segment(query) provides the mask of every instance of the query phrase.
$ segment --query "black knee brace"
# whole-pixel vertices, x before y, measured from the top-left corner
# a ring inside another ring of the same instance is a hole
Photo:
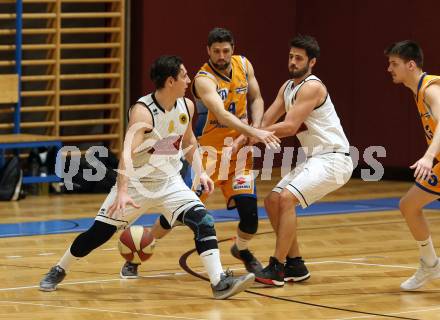
[[[245,233],[252,234],[256,234],[258,227],[258,216],[257,199],[253,197],[244,196],[240,196],[234,198],[239,216],[240,216],[240,221],[238,226],[241,231]]]
[[[70,251],[72,255],[79,258],[87,255],[93,250],[97,248],[109,240],[117,230],[116,226],[111,225],[100,221],[94,221],[94,224],[86,231],[80,234],[74,241],[71,246]]]
[[[178,220],[187,226],[193,231],[194,235],[195,244],[198,254],[200,254],[208,250],[217,249],[218,245],[216,236],[216,232],[214,226],[214,220],[207,210],[202,206],[198,205],[198,206],[193,207],[181,215]]]

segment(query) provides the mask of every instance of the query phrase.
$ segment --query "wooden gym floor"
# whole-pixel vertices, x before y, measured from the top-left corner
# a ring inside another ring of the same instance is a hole
[[[398,285],[415,271],[418,263],[418,251],[398,210],[363,212],[299,217],[299,239],[303,256],[312,275],[308,281],[298,284],[287,284],[282,288],[266,288],[256,283],[251,289],[225,301],[214,300],[208,283],[192,274],[206,276],[194,248],[191,232],[182,226],[160,241],[152,258],[141,266],[142,278],[137,280],[120,280],[118,274],[122,261],[116,249],[117,236],[73,266],[65,280],[54,293],[40,292],[37,288],[42,275],[56,262],[77,234],[73,233],[0,238],[0,319],[198,319],[241,319],[421,319],[440,319],[440,281],[432,283],[415,292],[401,292]],[[30,197],[21,201],[0,203],[1,224],[24,222],[93,217],[106,195],[62,195],[64,196]],[[366,199],[400,197],[409,187],[410,183],[394,182],[368,182],[352,179],[347,185],[327,197],[322,201],[343,201],[353,199]],[[236,274],[245,273],[242,265],[229,254],[237,222],[223,222],[216,225],[224,267],[232,268]],[[251,249],[265,265],[273,251],[275,240],[269,221],[261,219],[258,233],[251,243]],[[439,242],[440,218],[435,210],[427,210],[434,240]],[[260,207],[264,197],[275,184],[275,180],[259,182],[258,189]],[[224,208],[221,192],[217,190],[207,204],[210,209]]]

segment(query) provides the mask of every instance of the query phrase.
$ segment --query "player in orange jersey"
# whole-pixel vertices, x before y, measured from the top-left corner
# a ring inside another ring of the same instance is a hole
[[[414,275],[405,281],[400,286],[402,290],[414,290],[422,286],[429,280],[440,278],[440,264],[431,239],[429,227],[422,210],[429,203],[440,198],[440,186],[439,182],[440,174],[440,130],[436,130],[437,125],[440,118],[440,76],[429,75],[422,71],[423,63],[423,53],[418,44],[412,41],[406,40],[391,45],[384,51],[389,61],[388,71],[391,75],[394,83],[402,83],[413,92],[425,133],[428,145],[426,153],[409,168],[415,169],[414,176],[416,180],[415,185],[406,193],[400,201],[400,209],[413,236],[419,248],[420,258],[420,266]]]
[[[202,148],[210,148],[214,156],[204,158],[204,165],[214,182],[222,191],[226,201],[227,209],[231,210],[237,208],[240,217],[235,244],[231,248],[232,255],[242,261],[249,272],[256,272],[261,270],[262,266],[248,249],[248,243],[257,231],[258,224],[257,203],[254,179],[252,175],[252,154],[239,151],[241,146],[246,143],[246,136],[252,137],[272,148],[279,146],[280,140],[270,132],[259,129],[264,111],[263,102],[253,68],[248,59],[240,55],[234,55],[234,39],[231,31],[221,28],[215,28],[208,35],[207,51],[209,58],[208,62],[204,64],[195,76],[192,86],[192,91],[196,101],[198,117],[195,133]],[[247,108],[249,103],[252,125],[247,125],[248,119]],[[224,148],[226,142],[228,148]]]

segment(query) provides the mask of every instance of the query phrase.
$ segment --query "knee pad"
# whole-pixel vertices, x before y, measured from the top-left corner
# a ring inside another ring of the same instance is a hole
[[[240,217],[240,221],[238,226],[241,231],[245,233],[252,234],[256,234],[258,227],[258,216],[257,199],[253,197],[245,197],[241,196],[235,198],[236,207]]]
[[[79,258],[87,255],[93,250],[97,248],[109,240],[117,230],[116,226],[111,225],[100,221],[94,221],[94,223],[89,229],[78,236],[74,241],[71,246],[70,251],[72,255]]]
[[[194,234],[194,238],[197,251],[200,254],[208,250],[217,249],[218,245],[216,236],[216,232],[214,226],[214,220],[207,210],[202,206],[198,205],[198,206],[193,207],[184,213],[181,218],[181,222],[187,226],[192,230]]]

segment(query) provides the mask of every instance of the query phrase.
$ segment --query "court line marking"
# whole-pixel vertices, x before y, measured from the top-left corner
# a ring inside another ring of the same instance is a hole
[[[385,318],[401,319],[408,320],[418,320],[420,319],[398,316],[387,314],[377,313],[371,312],[345,308],[333,306],[314,303],[303,301],[275,296],[261,293],[249,290],[244,290],[249,294],[251,294],[270,299],[283,301],[302,305],[327,309],[352,313],[361,314],[366,314],[370,316]]]
[[[417,269],[416,267],[397,265],[379,264],[356,262],[351,261],[331,260],[326,261],[318,261],[305,263],[308,265],[323,264],[335,263],[344,264],[362,265],[369,266],[387,267],[394,268]],[[117,281],[127,281],[120,278],[110,278],[112,279],[90,280],[85,280],[61,283],[57,286],[62,286],[84,284],[88,284],[108,282]],[[157,278],[171,276],[178,276],[187,275],[187,272],[178,272],[174,273],[160,274],[140,276],[140,278]],[[11,291],[22,290],[26,289],[39,288],[39,285],[34,285],[32,286],[27,286],[4,288],[0,288],[0,292],[5,291]],[[230,270],[242,270],[245,268],[230,268]],[[202,274],[206,273],[206,271],[196,271]]]
[[[130,280],[118,278],[110,278],[112,279],[90,280],[83,280],[79,281],[65,282],[58,284],[59,287],[62,286],[72,285],[85,284],[102,283],[106,282],[121,281],[132,281],[130,278]],[[139,278],[158,278],[172,276],[176,276],[189,275],[185,272],[179,272],[171,273],[173,272],[169,273],[161,273],[153,275],[147,275],[139,276]],[[3,291],[13,291],[25,289],[39,288],[39,285],[35,285],[31,286],[12,287],[8,288],[0,288],[0,292]],[[231,267],[231,270],[240,270],[245,268],[240,268],[232,269]],[[201,271],[200,273],[206,273],[205,271]]]
[[[58,287],[63,286],[83,284],[88,284],[101,283],[117,281],[128,281],[137,280],[135,279],[110,278],[112,279],[90,280],[85,280],[70,282],[65,282],[58,284]],[[172,276],[176,276],[189,275],[185,272],[178,272],[174,273],[171,273],[151,275],[139,276],[139,278],[158,278]],[[0,292],[3,291],[13,291],[25,289],[39,288],[39,285],[35,285],[31,286],[12,287],[8,288],[0,288]],[[239,269],[229,269],[232,270],[240,270],[245,268],[241,268]],[[207,273],[205,272],[199,272],[202,273]]]
[[[417,269],[416,267],[397,265],[381,264],[336,260],[330,260],[326,261],[313,261],[306,264],[310,265],[319,264],[326,264],[333,263],[358,265],[380,267],[400,268],[411,269]],[[104,312],[110,312],[124,314],[165,317],[179,319],[200,320],[202,319],[180,317],[166,316],[129,312],[107,310],[103,309],[85,308],[70,307],[51,305],[26,303],[31,305],[53,307],[68,308]],[[116,278],[111,279],[93,280],[87,280],[62,283],[58,286],[76,285],[79,284],[88,284],[118,281],[125,281],[124,279]],[[159,274],[153,275],[141,276],[141,278],[155,278],[166,277],[172,275],[174,276],[187,275],[187,272],[177,272],[175,273]],[[395,313],[390,313],[390,315],[395,315],[419,312],[425,312],[439,310],[440,308],[434,308],[430,309],[422,309],[410,311],[406,311]],[[39,288],[38,284],[33,286],[7,288],[0,288],[0,291],[12,291],[26,289]],[[333,320],[345,320],[356,319],[375,318],[379,316],[362,316],[346,318],[338,318]],[[26,304],[22,302],[4,301],[0,301],[0,303],[22,304]],[[241,270],[245,268],[235,268],[231,270]],[[202,271],[199,273],[207,273]]]
[[[414,269],[418,269],[418,267],[405,266],[401,265],[397,265],[381,264],[368,263],[360,262],[347,261],[339,260],[341,261],[336,260],[334,261],[327,261],[330,262],[344,264],[364,265],[369,266],[387,267],[394,268]],[[313,262],[311,263],[305,263],[308,264],[312,264]]]
[[[21,302],[11,301],[0,300],[0,303],[11,304],[28,305],[57,308],[70,309],[86,311],[104,312],[133,315],[148,316],[158,317],[170,319],[175,319],[198,320],[208,320],[203,318],[194,318],[178,316],[163,315],[135,312],[121,311],[105,309],[91,308],[80,307],[76,307],[61,305],[42,304],[38,303]]]
[[[440,307],[436,307],[436,308],[425,309],[421,309],[408,311],[397,312],[389,313],[391,315],[397,315],[414,313],[419,312],[426,312],[440,310]],[[373,318],[378,316],[357,316],[355,317],[341,318],[329,319],[332,320],[345,320],[358,319]]]
[[[412,320],[416,320],[418,319],[404,317],[381,314],[376,313],[337,307],[313,303],[291,299],[281,297],[272,295],[265,294],[253,291],[248,289],[243,292],[271,299],[285,301],[293,303],[327,309],[338,310],[352,313],[361,314],[376,315],[381,317],[401,319]],[[197,273],[188,266],[187,263],[188,257],[196,251],[196,249],[193,249],[186,252],[181,256],[179,260],[179,264],[186,272],[195,277],[209,282],[209,279]],[[219,243],[225,241],[227,240],[220,240]]]
[[[67,282],[58,284],[58,286],[65,286],[69,285],[86,284],[101,283],[105,282],[122,281],[127,281],[127,280],[119,278],[114,278],[110,279],[92,280],[86,280],[71,282]],[[14,287],[8,288],[0,288],[0,291],[13,291],[17,290],[26,289],[39,288],[39,285],[35,285],[31,286]],[[168,274],[157,274],[159,275],[141,276],[141,278],[155,278],[166,277],[170,275]]]
[[[117,249],[116,247],[111,247],[113,248],[107,248],[101,250],[103,251],[113,251]]]

